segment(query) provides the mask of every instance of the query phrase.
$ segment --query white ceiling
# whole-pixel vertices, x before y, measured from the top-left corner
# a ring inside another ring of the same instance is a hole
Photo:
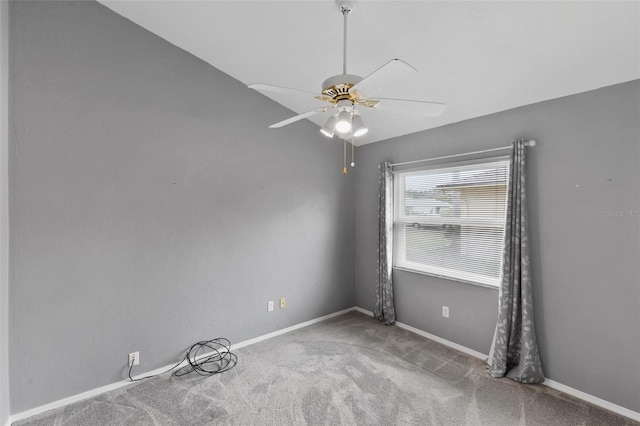
[[[437,118],[428,118],[369,110],[362,114],[370,130],[357,144],[365,144],[538,102],[640,78],[640,1],[386,1],[360,0],[348,19],[348,73],[366,76],[391,59],[399,57],[420,71],[410,80],[389,82],[387,90],[376,95],[383,97],[402,97],[447,103],[447,109]],[[275,1],[99,0],[111,9],[246,84],[263,83],[319,92],[324,79],[342,72],[342,17],[334,1]],[[316,100],[288,100],[271,94],[271,98],[299,114],[317,107]],[[313,120],[320,126],[327,117]],[[289,127],[284,127],[271,132],[287,132]]]

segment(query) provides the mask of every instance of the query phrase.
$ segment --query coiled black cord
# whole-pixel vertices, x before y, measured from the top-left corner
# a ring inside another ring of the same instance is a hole
[[[237,356],[231,352],[230,341],[225,338],[218,338],[207,341],[202,341],[195,344],[190,348],[185,357],[188,365],[174,372],[174,376],[179,377],[194,371],[201,375],[212,375],[222,373],[229,370],[235,366],[237,362]],[[202,357],[198,360],[198,354],[203,350],[211,353],[207,356]],[[226,342],[226,344],[221,343],[220,341]]]
[[[174,370],[186,361],[188,364],[180,368],[172,374],[178,378],[194,371],[200,375],[204,376],[208,376],[222,373],[231,369],[237,364],[237,355],[231,352],[231,345],[229,340],[225,338],[215,338],[210,340],[198,342],[192,345],[185,355],[183,359],[174,366],[167,370],[157,374],[134,379],[131,375],[133,363],[130,365],[128,374],[130,381],[135,382],[158,376]],[[202,352],[210,354],[203,356],[198,354]]]

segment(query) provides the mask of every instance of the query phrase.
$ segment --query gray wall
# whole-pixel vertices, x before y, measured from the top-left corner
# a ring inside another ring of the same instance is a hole
[[[376,241],[377,165],[384,160],[398,162],[505,146],[514,138],[533,138],[540,143],[529,151],[530,229],[533,248],[532,255],[536,324],[541,353],[548,378],[640,413],[640,216],[607,217],[606,211],[640,210],[640,80],[577,95],[541,103],[363,147],[358,150],[359,163],[356,186],[356,304],[367,309],[373,308],[376,261]],[[488,353],[497,315],[497,291],[406,272],[395,271],[397,320],[483,353]],[[441,318],[441,305],[450,306],[450,319]]]
[[[4,425],[8,421],[9,411],[9,388],[8,339],[9,330],[8,297],[8,258],[9,254],[8,245],[8,233],[9,229],[8,214],[8,86],[8,3],[0,1],[0,425]]]
[[[319,136],[315,125],[303,121],[283,131],[269,131],[264,127],[287,116],[286,110],[204,63],[93,2],[18,2],[11,3],[10,66],[10,177],[11,217],[10,356],[11,412],[18,412],[124,378],[127,353],[141,351],[140,373],[175,361],[189,344],[204,338],[226,336],[237,342],[354,305],[372,310],[375,267],[377,165],[381,160],[402,161],[506,145],[512,137],[536,138],[540,144],[530,151],[530,205],[537,329],[548,378],[640,412],[640,355],[639,218],[605,216],[605,210],[639,209],[640,81],[530,106],[359,148],[355,196],[353,176],[341,176],[342,149]],[[486,354],[496,318],[497,291],[404,272],[396,272],[398,320]],[[265,301],[288,298],[287,309],[267,314]],[[6,378],[0,382],[0,423],[6,404]],[[451,318],[445,321],[439,314],[443,303],[451,307]],[[6,360],[6,346],[0,341],[0,369]]]
[[[191,344],[202,339],[225,336],[235,343],[354,306],[354,176],[342,177],[342,147],[321,137],[315,125],[303,121],[279,131],[266,128],[292,113],[203,62],[146,31],[95,2],[11,2],[10,65],[12,282],[10,288],[11,411],[15,413],[125,378],[128,352],[140,351],[141,366],[134,374],[164,366],[179,359]],[[287,297],[287,309],[266,313],[267,301]]]

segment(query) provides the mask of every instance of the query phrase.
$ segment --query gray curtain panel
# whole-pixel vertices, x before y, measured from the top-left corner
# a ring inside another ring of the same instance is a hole
[[[522,383],[540,383],[544,381],[544,374],[540,359],[534,326],[534,314],[530,265],[525,164],[526,144],[524,140],[514,141],[510,165],[510,178],[507,205],[503,265],[503,276],[499,294],[499,303],[498,320],[488,361],[491,375],[495,377],[507,377]]]
[[[379,196],[378,219],[379,226],[378,231],[378,246],[377,279],[375,297],[374,317],[388,325],[395,323],[395,313],[393,297],[392,268],[393,232],[393,185],[392,168],[390,162],[382,162],[379,167]]]

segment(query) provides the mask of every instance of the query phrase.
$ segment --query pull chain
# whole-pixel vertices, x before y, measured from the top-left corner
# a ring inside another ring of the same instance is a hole
[[[346,147],[347,141],[348,140],[344,139],[343,166],[343,175],[347,175],[347,168],[346,164],[347,160],[346,161],[347,155],[347,145]]]
[[[355,167],[355,152],[354,143],[354,139],[352,136],[351,145],[351,166],[352,168]]]

